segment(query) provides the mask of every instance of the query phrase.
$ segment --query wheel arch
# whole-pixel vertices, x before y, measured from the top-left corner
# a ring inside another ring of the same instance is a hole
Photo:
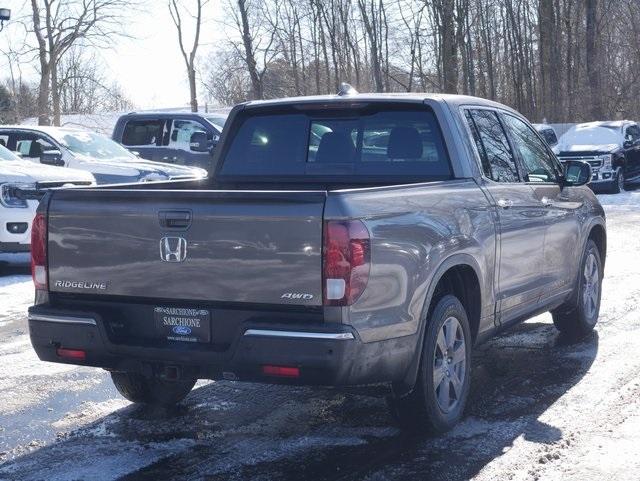
[[[450,256],[439,265],[431,279],[423,307],[417,334],[416,350],[406,375],[403,380],[395,385],[396,392],[401,395],[410,393],[416,382],[424,342],[425,330],[429,320],[430,311],[438,300],[445,295],[452,294],[456,296],[464,306],[467,314],[474,343],[479,331],[482,308],[483,278],[481,274],[481,269],[475,258],[468,254],[461,253]]]
[[[598,248],[601,259],[602,267],[604,271],[607,248],[607,236],[606,229],[603,223],[595,222],[589,227],[587,238],[585,242],[592,239]]]

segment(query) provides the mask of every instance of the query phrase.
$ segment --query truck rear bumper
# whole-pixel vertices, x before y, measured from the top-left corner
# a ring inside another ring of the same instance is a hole
[[[256,382],[337,386],[367,384],[401,380],[415,351],[415,337],[411,336],[370,343],[361,343],[356,332],[347,326],[338,324],[310,326],[248,324],[242,326],[237,337],[226,352],[222,353],[209,349],[207,345],[178,342],[168,342],[163,345],[132,345],[116,344],[110,341],[99,316],[90,313],[66,312],[41,306],[33,306],[29,312],[29,327],[32,345],[41,360],[46,361],[91,366],[117,371],[136,372],[149,376],[173,378],[224,379]],[[297,368],[283,376],[265,372],[265,366]],[[60,348],[84,352],[84,359],[71,358],[60,356]]]

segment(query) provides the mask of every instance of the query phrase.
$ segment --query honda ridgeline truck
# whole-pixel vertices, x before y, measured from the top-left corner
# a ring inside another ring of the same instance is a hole
[[[32,253],[36,300],[29,312],[30,339],[41,360],[106,368],[121,394],[133,402],[169,405],[184,398],[199,378],[331,386],[388,383],[394,393],[392,407],[402,423],[441,433],[462,417],[470,385],[472,347],[512,324],[549,310],[559,330],[574,337],[591,332],[598,318],[606,248],[605,216],[597,199],[586,185],[592,174],[588,163],[567,160],[563,168],[542,138],[520,114],[502,105],[473,97],[417,94],[397,95],[348,94],[244,103],[233,109],[215,155],[216,169],[214,179],[53,191],[42,200],[33,228]]]

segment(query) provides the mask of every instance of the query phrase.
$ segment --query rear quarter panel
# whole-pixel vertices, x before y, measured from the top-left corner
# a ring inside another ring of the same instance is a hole
[[[423,319],[430,286],[441,273],[439,268],[454,256],[464,260],[475,270],[481,284],[482,302],[479,331],[493,327],[494,304],[493,285],[496,252],[495,213],[481,190],[472,179],[350,191],[330,192],[325,208],[325,219],[359,218],[363,220],[371,235],[371,271],[367,288],[361,297],[343,313],[343,321],[355,327],[364,342],[369,342],[416,334]]]

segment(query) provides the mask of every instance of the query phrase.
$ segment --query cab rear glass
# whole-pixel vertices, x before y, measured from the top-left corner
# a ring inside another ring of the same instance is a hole
[[[450,179],[452,174],[450,163],[438,122],[432,111],[424,107],[390,109],[385,107],[358,112],[339,110],[241,114],[235,123],[235,133],[222,156],[222,165],[218,174],[220,180],[248,180],[255,181],[279,179],[284,181],[330,179],[341,179],[370,181],[385,180],[412,182]]]

